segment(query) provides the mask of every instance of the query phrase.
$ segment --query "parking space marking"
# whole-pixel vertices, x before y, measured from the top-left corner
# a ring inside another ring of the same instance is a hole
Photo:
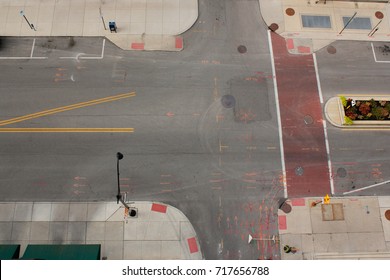
[[[33,54],[35,46],[35,40],[36,40],[34,37],[31,51],[30,56],[26,57],[0,57],[1,60],[21,60],[32,59],[32,60],[39,59],[37,60],[42,59],[46,59],[49,57],[33,57]]]
[[[82,56],[86,54],[84,53],[80,53],[74,57],[60,57],[60,59],[73,59],[78,60],[82,59],[91,60],[99,60],[104,58],[105,45],[106,39],[103,39],[101,54],[100,56]]]
[[[371,44],[372,50],[375,62],[378,63],[390,63],[390,61],[377,60],[376,53],[375,55],[375,50],[372,42]]]

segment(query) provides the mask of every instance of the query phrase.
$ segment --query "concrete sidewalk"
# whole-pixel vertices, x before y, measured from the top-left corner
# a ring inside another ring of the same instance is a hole
[[[291,212],[286,211],[279,210],[278,215],[281,253],[282,259],[288,260],[295,259],[390,259],[390,197],[352,197],[336,198],[330,198],[330,204],[322,204],[320,203],[313,207],[311,203],[321,201],[321,198],[307,198],[288,200],[286,203],[290,206]],[[298,248],[296,253],[285,253],[282,248],[286,245]]]
[[[119,47],[125,50],[160,50],[175,51],[183,49],[183,41],[180,35],[192,26],[198,17],[198,0],[111,0],[107,1],[101,0],[0,0],[0,36],[103,36],[107,38]],[[117,33],[111,33],[108,26],[111,21],[116,22]]]
[[[334,41],[343,40],[370,41],[389,41],[390,31],[390,20],[388,16],[390,13],[390,5],[387,3],[377,3],[371,2],[307,0],[259,0],[262,17],[269,28],[285,38],[289,52],[295,54],[305,54],[314,52],[326,46]],[[354,19],[343,29],[347,23],[346,21],[355,15]]]
[[[182,212],[171,206],[159,203],[145,202],[139,202],[131,203],[131,207],[139,209],[137,218],[126,216],[124,207],[113,202],[83,203],[0,203],[0,244],[21,244],[20,257],[28,244],[101,244],[101,258],[115,260],[128,259],[135,259],[139,260],[146,259],[202,259],[202,255],[194,228]]]

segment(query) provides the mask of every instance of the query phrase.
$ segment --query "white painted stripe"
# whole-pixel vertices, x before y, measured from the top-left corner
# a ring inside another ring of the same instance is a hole
[[[277,117],[278,125],[279,137],[280,149],[281,159],[283,182],[284,193],[284,197],[287,198],[288,196],[287,187],[286,176],[286,172],[284,155],[284,151],[282,127],[280,113],[279,101],[278,94],[277,81],[275,67],[274,56],[270,30],[268,30],[268,41],[271,58],[272,73],[273,77],[274,90],[276,106]]]
[[[323,120],[324,133],[326,150],[327,154],[328,162],[328,168],[330,184],[331,192],[332,196],[334,193],[334,184],[332,170],[332,166],[330,156],[330,151],[328,139],[326,122],[327,121]]]
[[[90,60],[95,60],[93,59],[99,60],[104,58],[105,45],[106,39],[103,39],[102,47],[101,56],[81,56],[86,53],[81,53],[74,57],[60,57],[60,59],[72,59],[79,60],[83,59]]]
[[[35,44],[36,39],[34,37],[33,42],[33,43],[31,51],[30,57],[33,57],[33,55]]]
[[[375,50],[374,51],[373,43],[371,43],[372,50],[375,62],[378,62],[376,57]]]
[[[323,98],[321,86],[319,75],[318,67],[317,62],[316,55],[317,54],[313,53],[313,60],[315,69],[317,84],[319,97],[320,99],[320,103],[323,104]]]
[[[323,124],[325,143],[327,156],[328,168],[329,180],[330,182],[331,194],[334,194],[334,184],[332,172],[332,166],[330,156],[330,151],[328,138],[327,131],[326,121],[322,119]],[[315,52],[314,54],[313,52],[313,59],[317,83],[318,92],[320,100],[320,103],[323,104],[323,98],[320,80],[319,76],[318,67],[317,61]]]
[[[386,181],[379,183],[368,186],[358,189],[342,193],[344,194],[342,195],[344,195],[352,193],[357,192],[368,189],[376,187],[382,185],[389,183],[390,183],[390,180],[389,180],[387,181]]]
[[[35,60],[46,59],[49,57],[0,57],[0,59],[5,60]]]

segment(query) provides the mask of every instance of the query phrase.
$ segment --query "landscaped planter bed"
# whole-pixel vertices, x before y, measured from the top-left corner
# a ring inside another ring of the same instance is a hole
[[[340,100],[343,107],[345,124],[352,124],[357,121],[367,123],[367,121],[390,121],[390,101],[386,100],[377,100],[373,99],[373,98],[369,100],[365,99],[356,99],[348,98],[344,96],[340,96]]]

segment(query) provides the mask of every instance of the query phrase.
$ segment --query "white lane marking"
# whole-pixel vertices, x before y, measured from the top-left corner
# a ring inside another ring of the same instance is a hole
[[[268,42],[270,51],[272,72],[273,77],[274,91],[276,104],[276,108],[278,124],[279,137],[280,149],[281,159],[283,182],[284,193],[284,197],[287,198],[288,196],[287,187],[286,176],[286,172],[284,155],[284,151],[282,127],[280,114],[279,101],[277,83],[274,58],[273,48],[271,39],[270,30],[268,30]]]
[[[316,54],[314,52],[313,55],[313,60],[315,69],[317,84],[319,97],[320,99],[320,103],[323,104],[323,98],[321,86],[319,75],[318,67],[317,62]]]
[[[378,63],[390,63],[390,61],[383,61],[377,60],[376,54],[374,48],[373,43],[371,43],[372,50],[375,62]]]
[[[332,172],[332,167],[330,155],[330,151],[328,138],[327,131],[326,121],[322,119],[323,124],[325,143],[327,156],[328,168],[329,179],[330,181],[331,194],[334,194],[334,184]],[[317,83],[318,92],[320,100],[320,103],[323,104],[323,98],[322,91],[319,74],[317,60],[316,55],[317,54],[313,53],[313,59],[316,77]]]
[[[344,192],[343,195],[344,195],[352,193],[357,192],[368,189],[373,188],[377,186],[383,185],[389,183],[390,183],[390,180],[389,180],[387,181],[386,181],[379,183],[368,186],[358,189],[352,190],[353,191]]]
[[[330,152],[328,138],[327,131],[326,122],[324,119],[323,121],[324,135],[326,148],[328,163],[328,170],[330,183],[331,193],[333,196],[334,192],[334,184],[332,170],[332,166],[330,156]]]
[[[35,44],[36,39],[34,37],[33,42],[33,43],[31,51],[30,57],[33,57],[33,55]]]

